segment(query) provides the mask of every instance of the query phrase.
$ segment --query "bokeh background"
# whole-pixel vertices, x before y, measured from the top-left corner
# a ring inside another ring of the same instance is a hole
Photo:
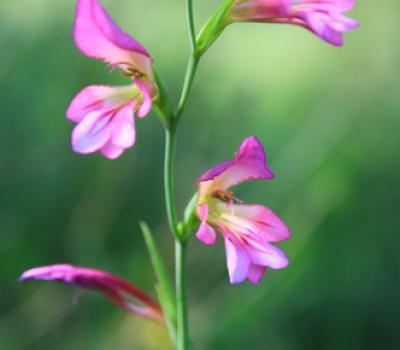
[[[231,157],[244,137],[254,133],[264,143],[276,180],[242,185],[235,192],[249,203],[266,204],[282,216],[293,232],[293,239],[282,244],[291,260],[289,268],[268,272],[260,285],[229,286],[222,241],[213,249],[192,241],[188,268],[191,332],[198,349],[217,350],[250,348],[255,350],[318,349],[400,349],[400,265],[399,250],[400,170],[399,147],[400,73],[400,6],[397,0],[359,2],[351,15],[361,22],[361,29],[347,35],[345,48],[333,48],[300,28],[274,25],[236,25],[229,28],[202,61],[179,135],[176,178],[178,204],[180,212],[194,191],[197,176],[215,164]],[[75,49],[71,33],[75,1],[29,0],[0,0],[0,104],[0,346],[1,350],[172,349],[166,333],[158,326],[122,312],[93,292],[83,293],[77,305],[72,305],[73,288],[55,284],[39,283],[17,284],[20,272],[33,266],[64,262],[104,269],[129,279],[145,290],[152,291],[155,280],[138,225],[141,219],[151,224],[172,274],[173,247],[165,219],[162,181],[163,131],[154,114],[137,122],[137,145],[118,160],[110,161],[98,155],[80,156],[72,152],[69,141],[72,126],[64,116],[70,99],[82,88],[91,83],[127,83],[118,73],[110,74],[104,64],[86,58]],[[122,27],[142,42],[149,49],[175,101],[180,91],[188,50],[182,0],[103,0],[103,4]],[[197,26],[201,25],[221,1],[196,1]]]

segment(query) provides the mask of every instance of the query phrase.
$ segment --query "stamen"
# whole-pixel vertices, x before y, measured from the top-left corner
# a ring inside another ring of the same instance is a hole
[[[110,64],[109,67],[112,73],[116,68],[121,68],[121,74],[126,77],[130,77],[136,79],[141,79],[146,78],[146,74],[135,68],[129,63],[125,62],[117,62],[119,63]]]
[[[124,76],[128,77],[132,77],[136,79],[141,79],[145,77],[145,74],[144,74],[138,70],[134,68],[130,67],[124,67],[123,69],[122,67],[121,74]]]
[[[243,201],[239,198],[234,196],[232,192],[221,190],[216,190],[212,195],[213,197],[218,199],[224,202],[228,203],[229,206],[231,206],[235,203],[243,203]]]

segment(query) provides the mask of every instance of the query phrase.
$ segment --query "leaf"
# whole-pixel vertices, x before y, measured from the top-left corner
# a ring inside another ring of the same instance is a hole
[[[152,232],[146,223],[141,222],[140,225],[150,257],[158,282],[156,289],[161,306],[163,310],[169,332],[173,341],[174,341],[176,336],[176,302],[174,292],[170,278],[154,240]]]

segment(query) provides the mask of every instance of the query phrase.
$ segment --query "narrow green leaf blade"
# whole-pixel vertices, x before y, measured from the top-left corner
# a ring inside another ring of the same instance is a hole
[[[157,292],[159,296],[160,302],[164,312],[167,319],[167,323],[169,322],[175,326],[176,322],[176,305],[174,293],[171,281],[160,254],[154,240],[152,233],[150,229],[146,223],[142,222],[140,225],[144,238],[157,279],[159,284],[157,288]]]

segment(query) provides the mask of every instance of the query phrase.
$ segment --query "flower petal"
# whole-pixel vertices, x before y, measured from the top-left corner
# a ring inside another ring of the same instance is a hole
[[[251,259],[251,262],[256,265],[266,266],[272,269],[282,269],[288,265],[288,260],[284,252],[279,248],[267,243],[263,242],[256,242],[256,240],[248,240],[246,247],[248,253]]]
[[[145,317],[153,319],[154,321],[162,323],[163,319],[161,308],[152,298],[142,291],[119,277],[100,270],[78,267],[66,264],[53,265],[35,268],[29,270],[23,273],[20,278],[20,282],[24,282],[28,280],[41,280],[56,281],[68,284],[76,285],[86,289],[96,290],[101,292],[111,301],[127,311],[135,313]],[[133,305],[132,301],[136,302]]]
[[[211,169],[202,176],[199,181],[200,201],[209,194],[210,194],[218,190],[226,190],[235,185],[244,182],[262,179],[272,179],[273,175],[266,162],[266,156],[263,147],[257,138],[253,136],[250,136],[243,141],[237,154],[233,160],[227,161],[224,162]]]
[[[97,0],[78,0],[76,14],[74,29],[74,36],[77,47],[87,56],[104,61],[114,66],[123,65],[128,65],[137,69],[141,72],[147,75],[150,80],[153,80],[152,60],[150,56],[143,46],[137,41],[121,30],[114,22]]]
[[[248,271],[247,278],[250,282],[254,284],[258,284],[263,276],[265,272],[266,268],[263,266],[251,264]]]
[[[133,146],[135,142],[135,129],[134,122],[133,111],[138,103],[136,100],[121,109],[115,114],[113,122],[113,129],[111,135],[111,140],[114,145],[118,147],[124,148],[128,148]]]
[[[140,90],[133,84],[125,86],[119,87],[99,85],[93,85],[85,88],[77,94],[70,104],[67,111],[67,118],[72,121],[79,123],[89,112],[111,109],[123,105],[136,98],[140,98]]]
[[[72,146],[74,151],[78,153],[85,154],[96,152],[105,145],[111,136],[112,114],[105,115],[101,112],[91,112],[75,127],[72,133]]]
[[[282,23],[300,26],[309,30],[330,44],[340,47],[343,43],[343,33],[354,29],[358,27],[358,23],[350,18],[344,16],[343,13],[349,11],[354,5],[354,0],[298,0],[294,1],[286,0],[246,0],[240,1],[238,0],[233,3],[228,15],[228,21],[262,22],[269,23]]]
[[[267,242],[279,242],[290,238],[291,234],[287,227],[283,222],[273,211],[266,207],[259,205],[249,205],[235,204],[230,206],[230,209],[222,213],[221,216],[224,220],[235,227],[235,231],[239,232],[245,235],[253,235]]]
[[[152,106],[154,91],[154,86],[151,84],[147,82],[137,79],[135,81],[136,86],[138,87],[141,92],[143,96],[143,102],[141,106],[138,111],[137,115],[140,119],[141,118],[145,117],[150,111]]]
[[[112,160],[118,158],[125,150],[125,148],[114,145],[111,141],[108,141],[100,150],[101,154],[107,158]]]
[[[208,206],[204,204],[205,205],[199,205],[197,208],[197,214],[201,221],[201,224],[196,234],[196,238],[202,242],[207,245],[214,245],[217,241],[217,235],[215,231],[212,227],[208,225],[206,221],[208,216]]]
[[[317,35],[322,39],[331,44],[337,46],[343,46],[343,33],[354,29],[358,27],[358,23],[355,21],[338,13],[336,14],[328,14],[321,12],[317,12],[308,11],[302,15],[308,27]]]
[[[131,85],[124,87],[96,86],[91,86],[86,88],[79,93],[72,102],[66,114],[71,120],[79,122],[72,134],[72,143],[74,151],[84,154],[92,153],[101,150],[102,154],[111,159],[115,159],[127,148],[132,147],[135,141],[135,133],[133,113],[141,103],[141,93],[137,86]]]
[[[248,272],[250,265],[250,258],[246,250],[242,245],[237,242],[229,235],[224,235],[225,241],[225,247],[227,260],[227,264],[231,283],[235,284],[243,282],[247,277]]]

